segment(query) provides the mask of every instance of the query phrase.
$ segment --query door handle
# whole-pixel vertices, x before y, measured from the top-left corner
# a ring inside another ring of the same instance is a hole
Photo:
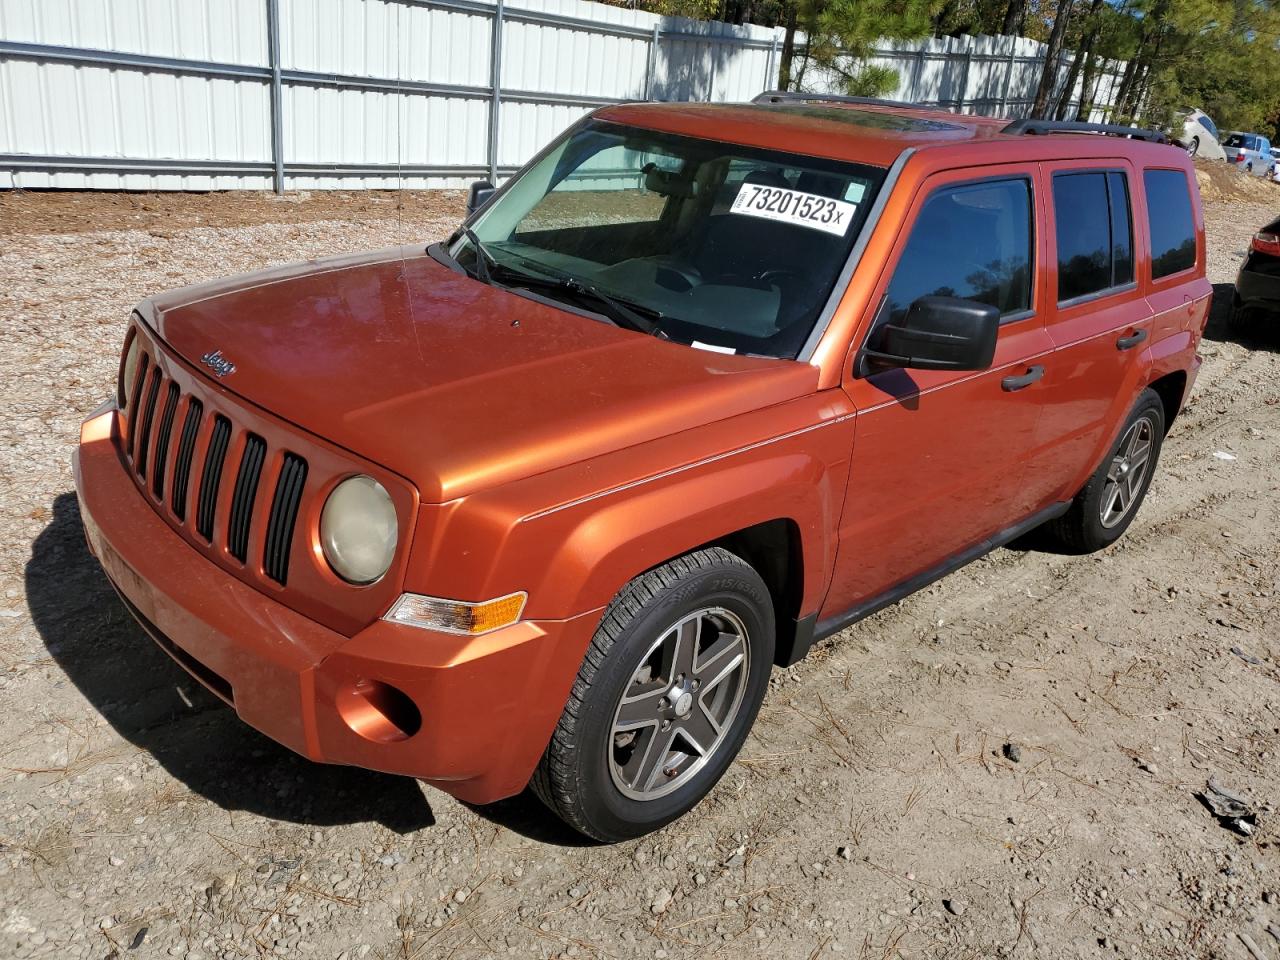
[[[1001,379],[1001,386],[1004,391],[1009,392],[1017,391],[1029,386],[1042,378],[1044,374],[1044,367],[1040,365],[1035,365],[1028,368],[1026,374],[1019,376],[1011,376]]]
[[[1130,349],[1144,342],[1148,336],[1146,329],[1140,329],[1128,336],[1123,336],[1117,339],[1116,344],[1116,348],[1122,351]]]

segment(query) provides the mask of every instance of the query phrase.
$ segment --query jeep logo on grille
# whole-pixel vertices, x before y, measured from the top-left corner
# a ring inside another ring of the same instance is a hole
[[[223,356],[220,350],[205,353],[200,359],[219,379],[236,371],[235,364]]]

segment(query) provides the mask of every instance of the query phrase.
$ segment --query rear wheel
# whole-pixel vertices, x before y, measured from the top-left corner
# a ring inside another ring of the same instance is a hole
[[[543,803],[575,829],[596,839],[613,842],[640,836],[673,821],[696,805],[723,775],[745,740],[764,696],[773,659],[774,617],[769,591],[752,566],[722,548],[708,548],[674,560],[633,580],[610,605],[585,657],[561,718],[531,783]]]
[[[1189,156],[1194,157],[1198,154],[1199,146],[1199,137],[1193,137],[1187,147],[1187,152]]]
[[[1163,402],[1149,387],[1141,393],[1117,440],[1094,474],[1073,501],[1067,513],[1046,525],[1044,530],[1058,545],[1077,553],[1091,552],[1104,548],[1120,538],[1134,518],[1149,488],[1158,459],[1165,431]]]
[[[1228,316],[1228,326],[1235,333],[1241,335],[1255,333],[1257,327],[1255,311],[1245,305],[1239,298],[1238,294],[1233,294],[1231,306]]]

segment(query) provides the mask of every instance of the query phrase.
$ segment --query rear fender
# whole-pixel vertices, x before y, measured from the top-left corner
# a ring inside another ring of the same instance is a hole
[[[1069,490],[1081,490],[1118,438],[1139,394],[1149,385],[1167,374],[1181,370],[1187,370],[1194,354],[1192,333],[1181,328],[1150,344],[1128,370],[1125,380],[1117,391],[1108,418],[1113,426],[1111,430],[1104,432],[1082,475],[1075,478]],[[1156,330],[1160,330],[1160,317],[1156,316],[1154,325]]]

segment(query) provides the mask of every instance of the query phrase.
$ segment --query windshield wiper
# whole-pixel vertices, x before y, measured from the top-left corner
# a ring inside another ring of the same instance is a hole
[[[615,319],[621,320],[623,325],[652,336],[669,339],[659,324],[627,304],[605,293],[596,287],[573,278],[567,278],[562,282],[565,289],[573,293],[593,299],[609,308]],[[661,319],[661,314],[656,311],[651,311]]]
[[[482,242],[470,227],[462,226],[461,232],[474,248],[476,263],[476,278],[485,283],[492,285],[493,281],[493,273],[501,267],[487,250]]]
[[[659,324],[634,308],[593,286],[570,276],[543,276],[525,273],[501,263],[496,269],[514,285],[527,285],[556,290],[563,290],[580,297],[585,297],[603,305],[609,310],[610,318],[618,325],[664,339],[670,339]],[[657,311],[650,311],[661,320],[662,314]]]

